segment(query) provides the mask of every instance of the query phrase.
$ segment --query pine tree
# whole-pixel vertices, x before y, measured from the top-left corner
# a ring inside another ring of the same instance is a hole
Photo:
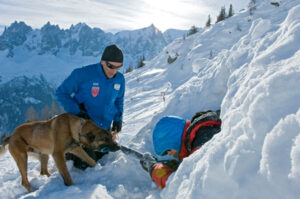
[[[210,27],[211,25],[211,19],[210,15],[208,15],[208,19],[206,23],[206,27]]]
[[[209,59],[212,59],[213,57],[213,52],[214,51],[210,50]]]
[[[145,65],[144,60],[145,62],[145,58],[144,55],[143,55],[138,62],[137,67],[138,68],[140,68],[144,66]]]
[[[36,110],[35,110],[33,106],[30,106],[27,110],[25,118],[25,122],[29,122],[38,121],[38,114]]]
[[[51,107],[52,113],[51,117],[52,117],[58,114],[58,109],[57,105],[53,100]]]
[[[133,67],[130,65],[129,65],[125,72],[125,73],[129,73],[129,72],[133,71]]]
[[[217,18],[216,24],[217,23],[224,20],[226,17],[226,12],[225,7],[222,7],[220,12]]]
[[[230,4],[230,8],[229,9],[227,18],[232,17],[234,14],[233,8],[232,4]]]
[[[47,120],[51,118],[52,117],[51,112],[51,111],[48,105],[46,104],[42,110],[41,113],[41,120]]]
[[[256,8],[256,0],[250,0],[249,5],[248,3],[249,13],[251,15],[253,15],[253,13]]]
[[[190,29],[188,33],[188,36],[192,35],[198,32],[197,28],[196,28],[194,24]]]
[[[62,106],[59,106],[59,113],[65,113],[66,112]]]

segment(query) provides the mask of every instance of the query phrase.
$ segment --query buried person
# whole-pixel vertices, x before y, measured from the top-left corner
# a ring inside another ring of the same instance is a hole
[[[153,132],[153,143],[156,154],[162,156],[167,155],[177,158],[180,162],[176,160],[171,160],[167,161],[159,162],[149,154],[144,156],[146,157],[140,161],[143,169],[150,173],[151,178],[159,187],[163,188],[166,186],[166,182],[168,178],[172,173],[176,171],[181,161],[186,157],[187,157],[197,150],[201,148],[201,146],[211,139],[213,136],[221,131],[221,120],[219,117],[219,111],[216,112],[212,111],[203,111],[201,112],[197,112],[193,117],[191,121],[187,120],[187,121],[181,118],[172,116],[163,117],[156,125]]]

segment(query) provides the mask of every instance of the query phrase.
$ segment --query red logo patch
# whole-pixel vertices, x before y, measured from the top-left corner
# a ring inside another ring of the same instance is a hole
[[[99,86],[93,86],[91,90],[93,98],[94,97],[96,97],[98,95],[100,88]]]

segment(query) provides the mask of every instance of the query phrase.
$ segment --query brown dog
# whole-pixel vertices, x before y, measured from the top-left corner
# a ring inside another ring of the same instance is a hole
[[[22,177],[22,185],[29,191],[31,191],[31,187],[27,177],[27,164],[28,154],[34,153],[39,156],[41,167],[41,175],[45,175],[50,176],[47,167],[49,156],[51,154],[61,175],[63,178],[65,185],[69,186],[73,184],[71,177],[67,169],[65,158],[65,153],[69,152],[74,154],[86,162],[91,166],[96,166],[96,162],[83,150],[82,145],[93,150],[100,150],[102,146],[107,148],[111,151],[115,151],[119,149],[118,144],[113,141],[112,136],[108,131],[95,125],[92,120],[85,120],[74,115],[65,113],[46,121],[41,121],[22,124],[16,128],[13,134],[8,137],[4,137],[3,140],[2,146],[0,146],[0,154],[5,152],[5,145],[9,144],[8,149],[16,162]]]

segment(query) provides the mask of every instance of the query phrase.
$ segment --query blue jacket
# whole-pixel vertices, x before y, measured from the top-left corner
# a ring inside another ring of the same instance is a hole
[[[83,104],[87,112],[87,113],[96,124],[100,127],[107,129],[109,129],[112,121],[118,121],[122,120],[125,86],[125,80],[123,75],[119,72],[116,73],[115,77],[109,79],[105,76],[104,72],[100,63],[79,68],[74,70],[69,77],[67,77],[61,85],[57,88],[56,95],[57,99],[64,108],[66,112],[73,114],[78,114],[80,111],[78,104],[84,103]]]

